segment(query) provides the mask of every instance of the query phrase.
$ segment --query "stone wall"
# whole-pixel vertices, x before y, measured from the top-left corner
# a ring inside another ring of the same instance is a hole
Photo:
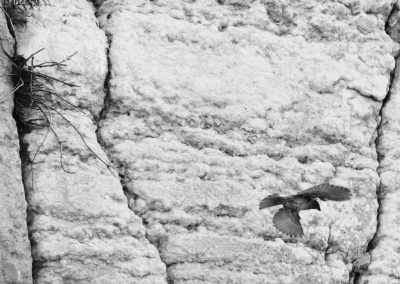
[[[398,58],[392,80],[390,91],[385,100],[385,104],[381,111],[382,120],[379,129],[379,138],[377,141],[377,148],[379,160],[379,165],[378,172],[380,176],[380,185],[378,193],[380,202],[379,219],[379,225],[374,238],[370,244],[370,248],[371,258],[368,270],[364,272],[360,278],[360,283],[391,283],[395,284],[400,282],[400,243],[400,193],[398,186],[399,158],[397,154],[400,148],[400,133],[399,124],[400,118],[398,110],[400,106],[399,71]],[[399,10],[397,4],[393,9],[387,25],[387,31],[396,42],[400,42],[399,31]]]
[[[13,109],[12,84],[9,75],[11,72],[11,63],[3,53],[0,59],[0,68],[1,72],[0,81],[0,283],[19,283],[23,284],[32,282],[31,268],[32,264],[31,251],[28,236],[26,206],[25,196],[21,172],[21,162],[19,154],[20,146],[15,122],[12,115]],[[0,38],[5,49],[12,53],[12,47],[13,43],[8,31],[4,15],[0,12]]]
[[[395,1],[366,1],[202,0],[116,1],[55,0],[31,10],[27,25],[17,31],[18,53],[26,57],[42,48],[46,49],[34,56],[34,62],[59,61],[77,52],[62,68],[44,69],[47,74],[80,86],[71,88],[58,82],[51,87],[80,110],[54,97],[53,131],[38,128],[29,133],[20,133],[22,172],[28,209],[27,221],[32,249],[34,283],[390,283],[400,280],[398,242],[393,224],[397,224],[396,161],[397,126],[396,81],[391,76],[399,50],[394,30],[388,36],[389,14],[394,22]],[[323,182],[349,187],[353,199],[345,202],[321,202],[321,213],[313,210],[300,212],[305,235],[302,239],[286,236],[275,229],[271,221],[278,208],[260,211],[257,203],[272,192],[287,195]],[[16,133],[10,106],[2,111]],[[15,159],[13,179],[21,180],[19,161]],[[18,247],[29,262],[30,249],[28,244]],[[13,143],[3,139],[5,146],[19,145],[15,136]],[[10,89],[10,82],[3,78],[6,88]]]
[[[51,108],[52,129],[35,129],[20,136],[24,149],[21,155],[24,159],[23,168],[24,180],[28,209],[28,222],[32,248],[34,283],[131,283],[139,280],[145,283],[162,283],[165,279],[165,265],[161,262],[158,252],[145,237],[145,230],[140,219],[129,209],[117,173],[106,166],[107,158],[97,142],[96,132],[96,120],[103,107],[104,95],[103,87],[107,72],[106,39],[104,34],[97,26],[92,4],[86,1],[66,1],[53,1],[34,10],[25,28],[19,29],[17,35],[18,53],[27,58],[32,54],[44,47],[43,51],[34,56],[34,62],[60,61],[77,51],[64,67],[50,69],[42,67],[41,72],[79,86],[71,88],[60,83],[48,87],[56,90],[63,98],[79,107],[78,109],[54,96]]]

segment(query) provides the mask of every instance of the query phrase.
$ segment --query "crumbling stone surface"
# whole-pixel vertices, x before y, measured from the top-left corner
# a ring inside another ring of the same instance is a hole
[[[376,230],[377,201],[376,190],[379,184],[378,165],[375,143],[381,105],[387,93],[398,47],[385,32],[384,27],[394,1],[339,1],[335,2],[301,1],[106,1],[99,7],[98,18],[109,39],[110,79],[108,83],[107,111],[100,123],[99,136],[103,147],[122,177],[130,207],[143,218],[149,238],[158,248],[167,268],[168,279],[173,283],[198,282],[277,283],[348,283],[353,262],[362,256]],[[258,211],[258,202],[265,196],[272,193],[290,194],[321,182],[328,182],[350,188],[354,197],[349,201],[340,203],[322,202],[322,212],[300,212],[306,235],[301,239],[293,239],[282,234],[273,227],[271,220],[277,209]],[[274,256],[282,267],[291,266],[284,274],[273,264],[265,264],[265,255],[253,251],[274,251],[278,245],[281,249]],[[306,259],[312,254],[310,262],[296,261],[294,255],[300,255]]]
[[[12,82],[6,74],[11,73],[11,63],[6,56],[0,58],[0,68],[2,75],[0,78],[0,184],[0,283],[32,283],[32,278],[31,267],[32,263],[27,226],[26,204],[24,191],[21,174],[21,163],[19,155],[19,143],[16,124],[12,116],[13,108]],[[12,49],[12,41],[5,20],[4,15],[0,12],[0,35],[4,48],[10,52]]]
[[[380,200],[379,226],[371,250],[371,262],[369,265],[368,270],[363,273],[359,283],[399,283],[400,279],[400,193],[398,186],[399,179],[398,174],[400,170],[399,164],[400,136],[400,127],[399,129],[400,116],[398,110],[400,106],[400,83],[399,78],[400,72],[397,66],[389,99],[386,103],[382,111],[382,122],[379,133],[378,148],[378,152],[381,159],[380,164],[379,171],[381,183],[379,196]]]
[[[157,250],[146,238],[142,220],[129,209],[117,173],[106,166],[107,158],[97,142],[95,121],[103,107],[104,97],[103,85],[107,72],[106,39],[104,34],[97,26],[92,4],[86,1],[52,1],[48,4],[34,9],[26,27],[18,31],[18,52],[26,58],[41,48],[46,49],[34,56],[34,62],[59,61],[77,52],[62,68],[41,68],[40,72],[80,86],[72,88],[54,81],[52,87],[66,100],[80,108],[80,110],[55,97],[50,106],[56,110],[51,112],[52,128],[59,137],[59,141],[51,129],[34,129],[29,133],[20,134],[24,148],[22,153],[24,181],[27,198],[33,261],[33,277],[35,283],[164,283],[166,278],[165,273],[165,265],[161,261]],[[90,151],[89,146],[105,163],[100,160]],[[62,154],[59,144],[62,140]]]
[[[28,223],[33,259],[33,282],[38,283],[345,283],[355,280],[364,283],[396,283],[399,278],[398,263],[396,170],[397,166],[397,78],[380,117],[383,100],[387,95],[399,47],[384,31],[395,0],[367,1],[203,0],[115,1],[52,0],[30,11],[27,26],[17,29],[18,53],[26,57],[43,48],[34,58],[34,62],[59,61],[76,52],[64,67],[40,70],[46,74],[80,86],[71,88],[59,82],[47,85],[83,111],[53,97],[52,127],[60,139],[47,129],[35,129],[29,133],[20,133],[23,182],[27,201]],[[29,244],[26,236],[25,213],[15,124],[12,119],[11,83],[7,77],[0,77],[0,85],[7,100],[0,102],[2,128],[0,154],[4,161],[1,200],[2,232],[12,243],[2,242],[0,253],[14,257],[2,263],[0,277],[31,282]],[[288,195],[323,182],[349,187],[353,199],[345,202],[321,202],[321,212],[311,210],[300,213],[305,234],[303,238],[292,238],[277,231],[271,221],[278,208],[260,211],[257,204],[265,196],[274,193]],[[377,187],[381,188],[379,225],[377,234]],[[8,70],[10,62],[0,57],[2,69]],[[1,35],[7,35],[6,24],[1,24]],[[367,247],[376,232],[374,246]]]

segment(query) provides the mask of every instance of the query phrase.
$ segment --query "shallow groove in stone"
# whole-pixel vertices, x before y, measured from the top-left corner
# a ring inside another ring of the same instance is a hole
[[[379,100],[379,103],[374,100],[374,97],[368,98],[364,100],[369,102],[367,103],[373,107],[373,112],[372,110],[369,114],[368,112],[369,121],[368,136],[364,145],[368,145],[370,152],[368,150],[368,158],[372,161],[368,161],[369,164],[367,166],[361,165],[351,162],[350,165],[351,170],[353,170],[352,175],[354,171],[354,176],[359,176],[357,172],[355,172],[359,169],[363,169],[364,167],[368,168],[369,172],[368,176],[371,180],[372,181],[373,179],[373,186],[370,187],[368,191],[369,197],[371,199],[365,199],[368,201],[365,203],[372,203],[368,205],[372,206],[370,214],[373,216],[375,216],[376,209],[377,205],[375,201],[376,196],[375,195],[375,191],[378,185],[378,179],[376,174],[375,171],[377,164],[376,160],[375,149],[373,149],[373,145],[371,142],[371,136],[369,135],[372,135],[372,140],[374,140],[376,136],[377,135],[373,134],[376,129],[378,122],[376,119],[377,114],[379,111],[383,97],[387,94],[386,89],[386,85],[389,73],[390,70],[385,70],[387,71],[384,80],[383,88],[381,88],[382,92],[380,92],[380,96],[378,96]],[[151,223],[155,224],[156,222],[153,223],[153,219],[152,221],[153,216],[151,210],[150,210],[150,214],[140,214],[143,208],[145,205],[141,206],[141,202],[148,202],[151,203],[150,207],[152,208],[153,204],[155,204],[154,198],[155,199],[160,198],[161,194],[151,192],[152,196],[148,197],[148,199],[146,194],[140,195],[143,193],[139,190],[136,190],[136,184],[134,185],[125,187],[125,193],[129,200],[129,204],[131,208],[133,211],[137,211],[137,215],[141,216],[143,221],[148,229],[152,229],[151,225],[146,224],[148,220]],[[140,182],[142,178],[136,178],[136,172],[140,172],[135,170],[140,169],[140,167],[135,165],[134,166],[130,168],[130,164],[128,161],[127,164],[126,172],[124,172],[125,165],[124,164],[124,157],[123,155],[121,160],[117,153],[116,155],[114,150],[113,145],[118,144],[119,141],[115,141],[112,139],[116,138],[111,135],[109,137],[102,135],[100,136],[102,137],[98,137],[104,139],[103,147],[108,147],[109,152],[108,150],[110,156],[117,161],[115,161],[115,164],[118,164],[117,168],[119,168],[120,174],[125,174],[121,176],[120,180],[122,184],[129,179],[129,177],[135,178],[135,182]],[[331,256],[334,257],[341,257],[336,255],[332,255],[335,250],[337,246],[335,243],[335,226],[333,226],[332,232],[330,232],[329,236],[325,235],[326,230],[325,232],[324,230],[324,236],[322,241],[324,245],[320,251],[323,254],[325,251],[325,256],[329,261],[328,260],[329,263],[331,259]],[[318,128],[317,131],[312,133],[317,137],[321,137],[321,141],[322,139],[324,143],[324,146],[327,142],[327,145],[336,144],[340,144],[345,137],[346,136],[340,135],[342,132],[338,133],[338,135],[328,135]],[[115,130],[111,128],[116,124],[120,123],[119,121],[115,121],[114,118],[114,114],[118,115],[118,107],[115,111],[113,104],[110,109],[109,112],[111,112],[107,114],[108,111],[105,105],[104,111],[102,115],[104,117],[108,116],[108,118],[113,121],[108,122],[108,119],[101,121],[102,128],[100,128],[99,133],[103,133],[103,131],[106,127],[105,128],[106,124],[111,130]],[[118,41],[121,40],[118,33],[116,32],[112,32],[114,35],[114,44],[115,49],[111,49],[111,57],[113,61],[115,59],[113,72],[115,72],[119,73],[120,69],[119,68],[117,56],[114,55],[118,55],[112,52],[116,51],[115,52],[123,50],[123,42],[122,44]],[[173,127],[175,122],[175,124],[177,124],[183,120],[180,117],[175,119],[176,121],[172,120],[172,122],[166,117],[165,112],[157,111],[160,109],[156,107],[155,108],[155,112],[154,116],[155,116],[159,117],[161,121],[165,122],[166,127],[168,130],[172,128],[171,132],[174,132],[175,130]],[[370,221],[368,228],[368,236],[362,239],[362,240],[359,244],[357,243],[363,250],[374,233],[376,224],[375,218],[371,218],[373,219],[368,221]],[[355,156],[357,155],[357,159],[364,154],[362,153],[356,153],[358,149],[357,143],[351,144],[349,141],[349,145],[344,145],[344,147],[331,147],[337,149],[340,153],[340,151],[349,152]],[[114,27],[114,31],[119,31],[119,25],[117,25],[122,23],[115,19],[114,18],[109,22],[105,19],[106,16],[111,12],[107,10],[107,13],[102,14],[101,17],[104,17],[105,24],[107,31],[111,31]],[[303,136],[294,135],[288,135],[280,137],[279,138],[284,141],[288,140],[289,142],[289,146],[287,147],[295,147],[297,142],[300,143],[297,139],[301,139],[297,137],[302,137]],[[125,142],[127,140],[132,140],[132,142],[137,142],[135,137],[136,133],[128,132],[130,133],[125,135],[125,134],[118,136],[118,134],[114,135],[119,139]],[[119,99],[118,94],[120,92],[114,92],[114,88],[118,89],[120,91],[118,84],[114,84],[114,80],[118,80],[120,79],[116,76],[110,83],[112,83],[107,87],[111,87],[111,90],[113,95],[112,102],[114,102],[114,98],[115,99]],[[341,279],[345,279],[344,281],[348,282],[348,271],[345,266],[346,262],[349,260],[343,261],[340,258],[340,261],[338,261],[341,265],[340,269],[342,269],[344,276],[340,275]],[[152,176],[156,174],[155,171],[151,173],[152,167],[148,167],[151,168],[145,173],[149,176],[143,175],[143,180],[151,180],[152,182],[156,182],[156,178]],[[269,170],[269,166],[263,166],[265,167],[261,167],[259,176],[261,177],[266,176],[271,176],[275,174],[273,173],[263,169],[265,168]],[[152,151],[152,149],[148,149],[144,146],[142,150],[138,147],[143,146],[139,144],[137,148],[133,154],[136,154],[139,160],[141,158],[140,154],[136,153],[140,152],[141,153],[147,151]],[[309,163],[311,168],[312,166],[313,168],[314,163],[309,161],[306,154],[305,159],[298,159],[299,163],[308,165]],[[238,170],[238,173],[242,173],[246,174],[249,173],[249,175],[257,171],[252,169],[251,169],[247,171],[247,168],[243,167],[243,169]],[[172,194],[169,196],[166,194],[165,198],[159,203],[163,203],[165,201],[166,205],[170,200],[174,201],[174,195]],[[193,177],[197,178],[197,177],[202,181],[207,181],[206,174],[205,174],[201,172]],[[348,166],[347,165],[344,158],[347,155],[343,154],[342,156],[338,157],[335,156],[335,161],[341,161],[340,158],[343,157],[343,164],[339,164],[344,167]],[[200,153],[203,148],[201,147],[193,147],[193,146],[189,144],[188,146],[192,146],[189,151],[193,151],[189,153],[193,153],[196,151],[193,148],[199,151]],[[332,173],[336,171],[337,169],[333,170],[331,166],[332,165],[329,165],[329,170],[327,165],[327,171],[329,171],[329,178],[332,179]],[[136,195],[139,196],[144,196],[143,200],[138,199],[138,206],[134,205],[133,206],[131,205],[135,203]],[[357,92],[358,88],[354,91],[358,94],[355,94],[357,98],[365,95],[364,92],[358,91]],[[173,104],[175,100],[168,97],[168,101],[166,98],[165,102],[169,104]],[[151,62],[143,62],[143,66],[147,67],[153,64],[152,60]],[[144,112],[144,106],[143,108],[142,105],[140,109],[134,108],[133,111],[142,112]],[[293,161],[294,164],[296,164],[296,169],[293,171],[297,171],[302,166],[297,163],[298,162]],[[354,255],[358,255],[358,250],[357,252],[353,252],[349,253],[351,258],[355,258]],[[159,129],[158,128],[154,130],[154,137],[160,137],[158,136],[155,135],[160,133]],[[362,114],[358,115],[360,116],[356,116],[357,121],[358,120],[362,120],[364,118]],[[151,115],[148,113],[142,115],[140,112],[140,118],[144,117],[148,118],[147,117]],[[356,105],[361,100],[357,99],[350,103]],[[188,172],[184,171],[182,172],[184,172],[182,180],[186,180],[186,179],[189,175],[188,176],[184,175]],[[130,116],[130,112],[126,110],[122,115]],[[183,225],[182,227],[188,231],[194,227],[188,227]],[[326,241],[327,239],[331,239],[332,243],[328,244],[328,246],[326,246]],[[132,100],[139,105],[140,105],[142,101],[138,100]],[[185,204],[184,204],[183,208],[186,208],[191,205],[189,201],[188,203],[189,205]],[[202,143],[206,143],[207,141],[203,139],[198,139]],[[149,230],[150,234],[149,238],[157,234],[151,234],[154,233]],[[332,267],[335,268],[334,258],[332,258],[333,259],[332,263]],[[379,33],[383,33],[381,26],[379,29]],[[246,134],[244,130],[241,134],[241,135],[245,136]],[[198,124],[193,123],[193,127],[197,127]],[[331,160],[328,158],[323,162],[328,162]],[[161,252],[165,255],[165,251],[161,248]],[[236,129],[234,130],[235,134],[240,131]],[[131,171],[135,173],[130,175],[129,174],[130,169]],[[205,161],[204,164],[208,165],[206,159],[204,158]],[[228,203],[232,200],[228,199],[225,203]],[[259,182],[257,178],[258,178],[258,171],[257,173],[257,177],[254,178]],[[151,21],[151,20],[150,16],[146,21]],[[126,21],[130,20],[127,18],[122,18]],[[136,67],[139,71],[140,69],[140,65]],[[281,122],[277,121],[276,124],[280,125]],[[347,131],[347,123],[345,126],[346,129],[343,131]],[[291,185],[292,185],[291,180],[287,183]],[[123,130],[125,130],[127,126],[123,126]],[[154,155],[154,157],[148,158],[149,160],[155,157],[157,155]],[[220,174],[222,175],[216,175],[218,178],[224,174]],[[348,126],[348,130],[350,130],[351,126],[352,125]],[[140,37],[141,36],[140,31],[138,27],[139,33],[138,31]],[[146,82],[142,84],[147,86],[147,82]],[[141,96],[143,95],[139,93],[136,95]],[[308,143],[314,140],[310,139],[311,140],[306,142]],[[283,159],[282,164],[283,166],[285,162]],[[155,210],[154,209],[155,213],[153,214],[155,214],[159,213]],[[167,164],[162,161],[162,165]],[[154,37],[156,37],[158,40],[159,36],[158,35]],[[237,206],[235,205],[234,207],[236,211]],[[190,41],[188,38],[188,42],[193,42],[195,41]],[[184,147],[185,150],[190,147]],[[335,164],[334,167],[340,166]],[[265,174],[261,171],[268,172]],[[347,252],[342,250],[341,252],[342,252],[346,253]],[[143,99],[144,102],[147,103],[147,101]],[[354,141],[358,141],[360,140],[354,139]],[[132,161],[136,161],[135,157]],[[171,172],[176,173],[172,169]],[[147,188],[151,188],[149,184]],[[193,276],[195,280],[197,276]],[[123,62],[123,60],[122,59],[119,63]],[[217,131],[216,132],[217,134],[221,134]],[[289,140],[293,137],[294,137],[293,140]],[[164,212],[163,211],[163,207],[160,211]],[[146,38],[142,40],[145,42]],[[128,106],[126,109],[130,110]],[[336,174],[335,173],[334,178],[336,178]],[[387,9],[385,13],[389,12],[388,11]],[[301,152],[300,149],[297,153]],[[275,165],[274,163],[270,163],[270,164]],[[348,179],[351,180],[352,176]],[[138,14],[141,14],[139,10]],[[111,23],[109,27],[108,23]],[[133,27],[137,28],[137,25]],[[122,57],[126,59],[126,56]],[[137,62],[141,64],[141,61]],[[171,111],[172,115],[174,115],[173,111],[172,113]],[[348,121],[344,120],[344,123]],[[110,125],[107,125],[107,123],[110,123]],[[129,143],[128,146],[132,146]],[[253,197],[254,200],[257,197]],[[320,243],[318,243],[318,246],[320,246]],[[307,143],[303,146],[308,145]],[[172,174],[168,176],[168,177],[173,175]],[[145,124],[146,121],[142,123]],[[128,152],[127,154],[132,154]],[[246,204],[245,206],[250,206]],[[136,92],[136,89],[133,91]],[[146,211],[146,213],[149,212],[149,211]],[[128,75],[130,75],[129,73],[128,71]],[[242,128],[242,124],[240,124],[241,126]],[[149,136],[153,137],[153,136],[149,135]],[[304,166],[305,168],[308,166]],[[235,182],[237,181],[235,178]],[[293,186],[294,188],[294,184],[293,182]],[[145,185],[143,185],[144,189]],[[325,224],[323,225],[327,225],[329,224]],[[385,39],[387,40],[386,36]],[[123,81],[124,79],[120,80]],[[295,110],[292,111],[296,111],[296,108]],[[387,8],[390,9],[390,7]],[[142,15],[139,16],[142,17]],[[147,32],[149,32],[148,29]],[[136,82],[133,83],[136,84]],[[161,145],[160,148],[162,148]],[[356,158],[353,159],[356,160]],[[120,161],[117,160],[120,159]],[[257,168],[256,165],[255,168]],[[370,173],[373,172],[373,174]],[[275,175],[278,176],[278,174]],[[357,190],[359,190],[358,187]],[[253,231],[250,232],[253,233]],[[233,233],[236,234],[236,232]],[[167,14],[169,13],[164,13]],[[141,80],[136,80],[139,81]],[[352,88],[347,88],[350,89]],[[207,107],[209,106],[208,104]],[[136,118],[131,118],[134,119]],[[222,133],[225,134],[227,133]],[[235,159],[238,160],[240,159]],[[269,164],[269,159],[268,162]],[[305,180],[300,180],[303,181]],[[147,203],[145,204],[148,205]],[[137,209],[140,208],[142,209]],[[182,224],[177,224],[180,225]],[[115,98],[114,97],[115,94]]]
[[[387,94],[383,100],[379,113],[380,120],[376,130],[377,134],[376,138],[374,142],[377,155],[377,160],[379,164],[377,168],[377,172],[379,176],[381,176],[380,169],[381,169],[382,155],[379,150],[380,139],[382,136],[382,131],[383,111],[385,108],[386,104],[390,102],[391,94],[397,68],[399,67],[397,61],[399,54],[395,58],[395,66],[390,74],[390,79]],[[380,229],[380,217],[382,209],[382,203],[383,195],[382,197],[381,178],[376,192],[378,205],[377,212],[377,225],[375,233],[373,237],[369,242],[365,253],[369,254],[376,246],[378,241],[378,237]],[[391,37],[393,41],[400,42],[395,38],[397,37],[392,35],[392,28],[389,23],[399,10],[395,2],[389,14],[385,24],[385,32]],[[360,278],[362,274],[368,271],[368,267],[363,271],[356,271],[353,264],[353,268],[350,274],[350,283],[353,278],[353,283],[356,284],[360,283]],[[372,261],[372,258],[369,259]]]
[[[19,149],[19,154],[21,162],[21,177],[25,194],[25,200],[28,205],[27,195],[27,187],[25,186],[24,175],[24,164],[29,160],[29,156],[27,154],[27,146],[23,142],[23,134],[19,130],[20,121],[18,119],[15,113],[15,104],[12,115],[15,122],[17,129],[19,144],[20,148]],[[35,279],[36,271],[37,271],[36,267],[37,265],[32,256],[33,254],[32,248],[33,246],[33,239],[31,233],[29,229],[29,216],[28,207],[26,208],[27,214],[27,219],[28,237],[30,244],[31,249],[30,253],[32,261],[32,279]],[[15,42],[16,47],[16,36],[9,23],[11,21],[7,18],[7,27],[10,34]],[[16,50],[13,50],[13,54],[11,54],[12,57],[16,56]]]
[[[110,85],[112,65],[112,62],[110,58],[110,51],[112,43],[112,35],[107,33],[103,30],[107,39],[107,73],[104,83],[104,91],[105,93],[103,109],[101,111],[96,122],[97,129],[96,130],[97,141],[107,155],[107,151],[103,145],[105,144],[99,132],[100,128],[101,121],[105,119],[109,113],[109,109],[111,97]],[[126,188],[124,180],[124,176],[120,173],[119,178],[121,185],[124,191],[124,194],[127,198],[128,201],[131,194]],[[165,263],[162,258],[160,253],[159,244],[154,243],[146,233],[145,237],[157,250],[161,261]],[[168,268],[166,263],[166,283],[172,283],[169,281]],[[147,221],[143,217],[135,212],[134,213],[142,219],[142,223],[146,226]],[[96,12],[100,5],[96,1],[92,1]],[[100,31],[102,29],[99,27]],[[127,204],[128,208],[130,206]],[[130,210],[135,211],[130,208]]]

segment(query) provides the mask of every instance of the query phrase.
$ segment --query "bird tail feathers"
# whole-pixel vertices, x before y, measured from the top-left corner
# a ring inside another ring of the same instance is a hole
[[[259,204],[259,209],[262,209],[279,205],[283,204],[284,200],[284,198],[280,196],[281,195],[275,193],[275,194],[270,195],[263,199]]]

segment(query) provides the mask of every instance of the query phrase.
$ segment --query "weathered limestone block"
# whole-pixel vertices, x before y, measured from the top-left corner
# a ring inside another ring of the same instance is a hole
[[[34,62],[59,61],[76,52],[63,68],[40,69],[39,71],[80,86],[71,88],[60,83],[54,83],[52,87],[65,99],[81,108],[82,112],[54,96],[51,106],[57,110],[52,112],[52,130],[44,129],[36,129],[22,137],[25,148],[23,154],[28,161],[23,165],[24,179],[27,196],[35,282],[44,283],[162,283],[166,281],[165,268],[156,249],[145,237],[145,232],[141,219],[130,210],[117,174],[107,168],[105,164],[94,156],[89,147],[106,163],[107,159],[97,142],[96,129],[93,119],[99,116],[104,100],[103,84],[107,73],[106,40],[104,34],[97,26],[93,8],[91,2],[79,0],[66,1],[53,1],[34,10],[25,29],[21,29],[18,35],[19,53],[26,57],[42,48],[46,49],[34,56]],[[62,157],[58,141],[63,141]]]
[[[180,282],[195,283],[250,283],[286,283],[290,281],[294,283],[328,283],[330,279],[330,270],[324,264],[324,258],[319,252],[303,246],[294,244],[286,244],[280,239],[270,242],[266,242],[260,239],[247,239],[232,237],[224,237],[208,233],[196,233],[184,235],[174,235],[162,248],[164,259],[169,267],[172,283],[178,278]],[[181,243],[186,244],[184,248]],[[193,274],[197,275],[193,279]]]
[[[360,283],[378,284],[379,283],[399,283],[400,279],[400,195],[399,185],[400,161],[399,155],[400,147],[400,116],[399,112],[400,102],[400,78],[399,59],[397,59],[397,66],[394,79],[389,98],[382,111],[382,121],[378,143],[378,151],[381,158],[379,170],[381,182],[380,193],[380,204],[379,227],[374,242],[374,246],[371,252],[371,262],[367,270],[360,279]]]
[[[386,95],[398,48],[384,31],[385,23],[394,1],[212,1],[119,1],[105,0],[97,11],[101,26],[109,37],[111,74],[109,83],[108,112],[100,124],[99,135],[107,152],[123,179],[131,208],[144,219],[148,235],[159,248],[162,258],[168,265],[168,277],[177,283],[198,281],[220,283],[235,281],[242,283],[330,283],[348,283],[352,262],[363,254],[376,229],[376,191],[379,181],[376,169],[378,165],[375,144],[381,101]],[[306,236],[301,239],[289,238],[274,229],[271,218],[277,209],[258,211],[258,202],[266,195],[277,192],[287,195],[322,182],[328,182],[350,188],[353,194],[351,201],[341,203],[323,202],[321,212],[300,212]],[[245,265],[249,261],[261,264],[266,256],[247,249],[253,241],[265,253],[278,247],[287,252],[279,256],[280,265],[295,263],[293,255],[313,255],[312,262],[300,261],[283,276],[272,261],[261,266],[267,270],[260,275],[258,265]],[[202,257],[214,248],[213,241],[228,244],[225,250],[236,250],[231,255],[221,248],[212,256]],[[298,278],[305,270],[304,281]]]
[[[19,155],[19,143],[16,124],[12,116],[13,108],[12,83],[9,76],[6,75],[11,73],[11,62],[6,59],[5,55],[1,54],[0,61],[0,68],[1,72],[0,81],[0,283],[32,283],[32,263],[30,246],[28,237],[26,208],[26,204],[21,172],[21,163]],[[4,48],[10,51],[12,50],[12,43],[3,13],[0,13],[0,35]]]
[[[399,125],[400,117],[398,113],[398,109],[400,105],[399,60],[397,57],[397,62],[389,95],[383,108],[381,113],[382,119],[379,131],[379,138],[377,142],[377,150],[379,155],[380,163],[378,170],[381,181],[379,191],[380,208],[379,209],[379,224],[373,241],[370,246],[370,260],[366,269],[362,270],[358,283],[399,283],[400,279],[400,232],[399,228],[400,222],[400,210],[399,206],[400,198],[400,192],[398,189],[399,180],[398,175],[400,169],[399,164],[398,152],[400,148],[400,130]],[[400,38],[399,34],[400,30],[400,13],[398,0],[392,11],[386,25],[386,31],[394,41],[400,43]]]

